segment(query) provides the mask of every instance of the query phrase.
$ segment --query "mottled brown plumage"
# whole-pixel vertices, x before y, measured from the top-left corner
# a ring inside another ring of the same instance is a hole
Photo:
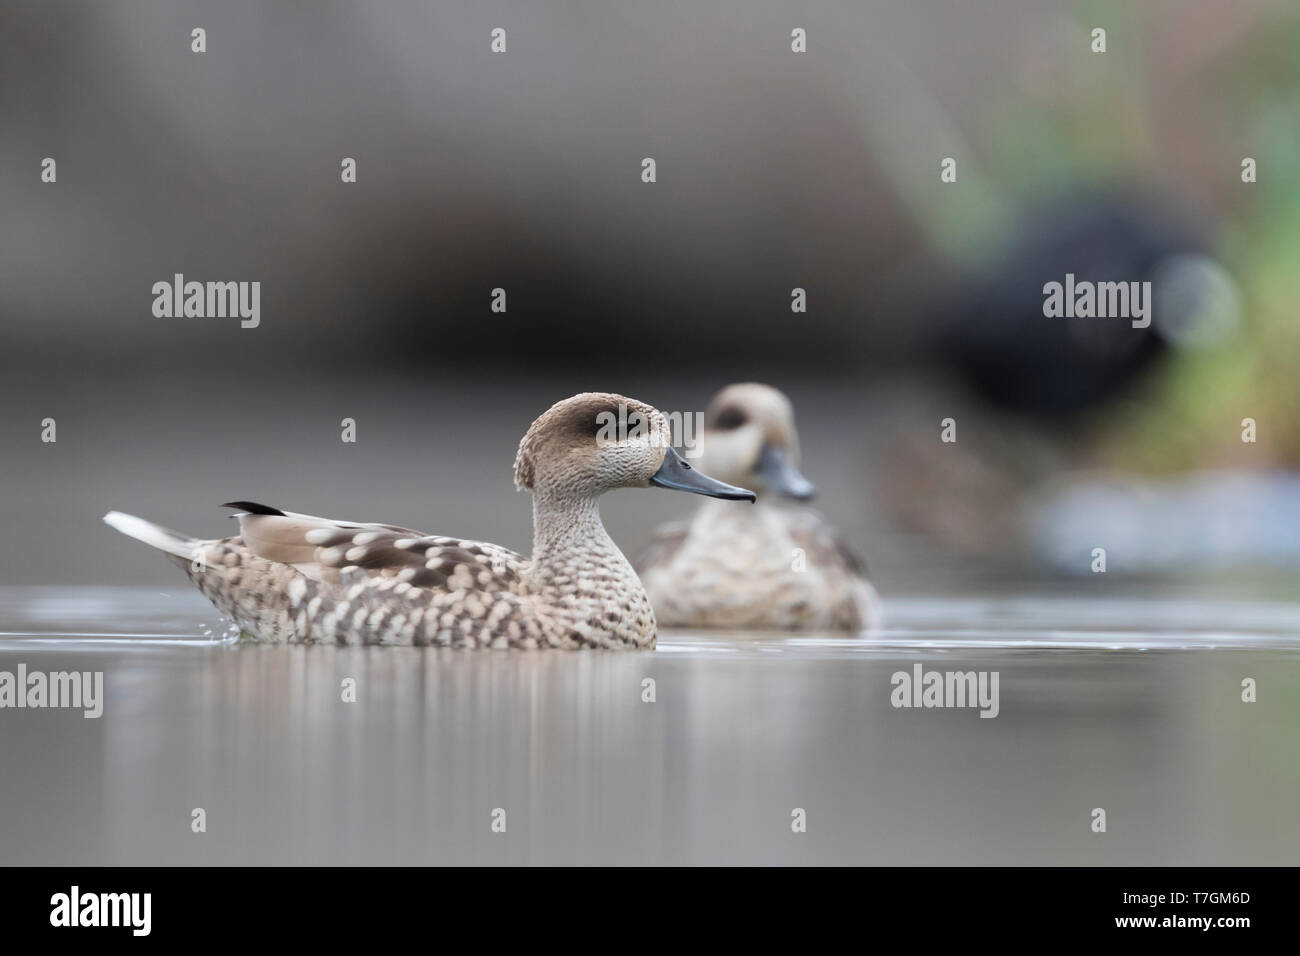
[[[751,382],[724,388],[707,409],[699,465],[714,477],[756,489],[760,499],[754,508],[721,509],[706,501],[691,520],[663,526],[637,565],[663,627],[860,631],[881,623],[879,600],[866,575],[865,565],[845,546],[830,523],[815,510],[776,503],[783,494],[800,499],[810,498],[813,488],[797,471],[798,445],[790,402],[780,391]]]
[[[166,551],[210,600],[245,631],[264,640],[353,644],[397,644],[542,648],[653,648],[656,638],[655,614],[635,572],[605,531],[596,505],[601,494],[616,487],[646,487],[672,457],[666,418],[651,406],[611,393],[584,393],[556,404],[533,423],[519,445],[515,469],[517,487],[531,491],[534,501],[534,550],[530,559],[493,544],[431,535],[398,526],[339,521],[288,512],[250,502],[231,503],[240,510],[240,536],[206,542],[188,538],[132,516],[111,512],[104,520],[125,533]],[[626,416],[641,415],[643,430],[605,441],[599,426],[605,415]],[[713,481],[709,495],[727,487]]]

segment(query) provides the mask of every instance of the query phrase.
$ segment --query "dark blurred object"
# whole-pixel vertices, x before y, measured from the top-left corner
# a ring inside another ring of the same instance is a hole
[[[1162,206],[1122,196],[1084,194],[1053,202],[1030,214],[1002,261],[992,267],[957,311],[938,348],[977,393],[997,406],[1048,418],[1072,416],[1114,397],[1150,368],[1167,347],[1156,322],[1145,328],[1134,328],[1127,318],[1051,317],[1044,315],[1044,285],[1073,274],[1076,282],[1154,282],[1163,266],[1178,256],[1208,253],[1200,232]]]

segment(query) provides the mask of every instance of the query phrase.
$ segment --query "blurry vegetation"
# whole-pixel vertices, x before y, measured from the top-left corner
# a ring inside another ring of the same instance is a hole
[[[1300,468],[1300,242],[1300,59],[1300,8],[1276,8],[1272,18],[1260,22],[1195,79],[1187,95],[1198,107],[1205,141],[1220,144],[1224,181],[1221,198],[1223,225],[1217,248],[1220,259],[1239,282],[1243,303],[1242,327],[1234,340],[1212,349],[1175,351],[1148,381],[1137,403],[1114,407],[1099,423],[1096,454],[1105,464],[1155,471],[1224,466]],[[1258,163],[1258,182],[1241,183],[1239,163],[1247,155]],[[1257,421],[1257,444],[1241,442],[1241,420],[1248,417]]]
[[[1209,238],[1216,257],[1237,282],[1243,311],[1236,336],[1212,346],[1172,349],[1133,387],[1093,413],[1081,435],[1084,458],[1092,464],[1157,473],[1200,467],[1300,467],[1300,75],[1300,6],[1279,5],[1251,10],[1187,12],[1174,31],[1160,4],[1085,3],[1071,15],[1047,11],[1030,18],[1014,50],[1005,97],[991,99],[979,115],[964,124],[982,173],[964,184],[996,193],[997,204],[1020,215],[1045,197],[1111,188],[1144,190],[1215,224]],[[965,241],[985,260],[1004,252],[1016,235],[987,219],[964,224]],[[1091,26],[1107,27],[1107,53],[1087,52]],[[1241,420],[1248,417],[1257,421],[1257,444],[1241,442]],[[1255,158],[1258,182],[1241,182],[1241,160]]]

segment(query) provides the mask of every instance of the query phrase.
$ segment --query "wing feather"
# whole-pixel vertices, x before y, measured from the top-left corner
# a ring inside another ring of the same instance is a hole
[[[394,577],[415,587],[448,590],[522,591],[521,580],[527,569],[527,560],[516,552],[491,544],[429,534],[396,525],[350,522],[259,507],[238,515],[242,541],[252,553],[265,559],[293,565],[312,578],[323,579],[355,567],[371,577]]]

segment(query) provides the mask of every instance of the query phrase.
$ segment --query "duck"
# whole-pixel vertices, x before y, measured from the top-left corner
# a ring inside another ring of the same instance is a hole
[[[878,627],[882,620],[880,599],[867,574],[866,565],[843,541],[833,525],[817,511],[799,506],[815,497],[816,487],[799,471],[799,448],[792,404],[783,391],[768,385],[752,382],[727,385],[709,403],[704,413],[696,462],[707,474],[754,489],[758,496],[756,507],[728,510],[702,505],[690,519],[660,526],[637,565],[662,627],[701,629],[860,631]]]
[[[658,627],[653,607],[634,569],[603,527],[597,502],[609,489],[655,487],[753,503],[754,492],[716,480],[694,468],[673,449],[668,417],[652,406],[615,393],[587,391],[556,403],[533,422],[519,443],[514,466],[515,488],[533,495],[533,549],[529,558],[495,544],[425,533],[396,525],[344,521],[290,512],[250,501],[227,502],[240,522],[237,537],[199,540],[126,513],[110,511],[103,520],[118,531],[164,552],[226,617],[253,639],[273,642],[543,649],[653,649]]]

